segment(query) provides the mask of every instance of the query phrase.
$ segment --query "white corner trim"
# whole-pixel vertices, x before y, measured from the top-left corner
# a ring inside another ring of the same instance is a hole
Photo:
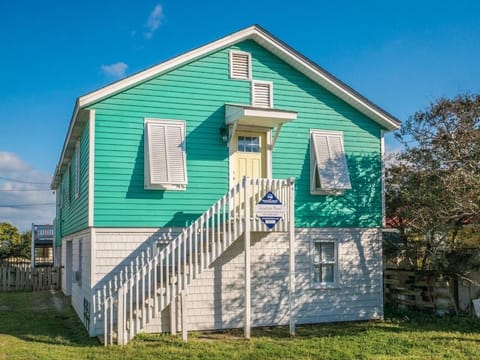
[[[96,283],[95,273],[96,271],[96,229],[92,227],[90,229],[90,242],[91,240],[90,248],[91,252],[90,256],[91,274],[91,282],[92,284]]]
[[[272,131],[270,130],[266,132],[266,160],[266,165],[267,177],[271,179],[273,178],[272,173],[272,151],[273,147],[272,140]],[[279,131],[278,127],[276,131]]]
[[[91,109],[89,112],[89,152],[88,175],[88,221],[87,225],[92,228],[94,224],[94,170],[95,166],[94,162],[95,156],[95,110]]]

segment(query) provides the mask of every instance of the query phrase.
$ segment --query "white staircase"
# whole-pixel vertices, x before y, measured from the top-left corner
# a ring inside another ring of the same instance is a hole
[[[155,243],[144,250],[100,289],[96,289],[94,295],[95,322],[99,321],[103,322],[103,341],[106,346],[114,343],[125,344],[144,329],[153,319],[158,318],[163,310],[170,306],[170,330],[174,333],[176,328],[177,308],[177,299],[180,298],[181,304],[182,334],[186,341],[187,327],[185,317],[185,296],[189,285],[219,257],[226,251],[231,244],[243,235],[255,231],[271,231],[254,214],[254,207],[268,191],[272,191],[285,207],[284,219],[275,225],[274,231],[292,232],[294,228],[294,219],[293,202],[294,184],[293,179],[252,179],[246,177],[232,188],[188,227],[163,248],[159,249],[160,244]],[[249,262],[246,262],[246,275],[249,275]]]

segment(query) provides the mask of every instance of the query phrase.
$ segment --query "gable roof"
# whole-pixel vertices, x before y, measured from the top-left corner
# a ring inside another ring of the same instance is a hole
[[[371,119],[390,131],[398,129],[401,122],[393,116],[364,97],[356,91],[322,68],[258,25],[253,25],[244,29],[175,57],[99,89],[81,96],[77,100],[70,124],[68,133],[63,146],[62,153],[51,184],[54,190],[57,186],[66,160],[71,152],[69,149],[79,136],[79,130],[80,124],[78,120],[85,117],[80,115],[82,109],[97,102],[114,95],[129,88],[202,57],[246,40],[252,40],[268,50],[293,67]]]

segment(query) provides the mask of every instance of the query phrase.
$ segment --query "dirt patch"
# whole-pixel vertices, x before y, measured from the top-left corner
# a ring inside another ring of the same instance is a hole
[[[64,312],[66,304],[65,303],[62,299],[58,297],[53,294],[52,298],[51,296],[51,301],[53,308],[59,312]]]
[[[44,311],[53,310],[57,312],[63,313],[65,310],[66,304],[63,298],[59,294],[58,292],[54,291],[42,291],[40,292],[33,292],[32,295],[33,299],[31,304],[34,306],[29,307],[29,310],[36,311]]]

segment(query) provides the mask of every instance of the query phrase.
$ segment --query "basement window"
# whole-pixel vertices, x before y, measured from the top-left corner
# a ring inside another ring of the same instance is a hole
[[[338,285],[338,250],[336,241],[319,239],[315,239],[312,243],[312,283],[314,287],[326,287]]]
[[[144,161],[145,166],[144,181],[145,189],[180,190],[185,190],[187,183],[186,154],[185,145],[185,122],[176,120],[145,119],[145,138]]]
[[[310,181],[312,194],[321,194],[342,195],[346,189],[351,189],[349,174],[343,144],[343,132],[329,131],[311,130],[310,162]]]

